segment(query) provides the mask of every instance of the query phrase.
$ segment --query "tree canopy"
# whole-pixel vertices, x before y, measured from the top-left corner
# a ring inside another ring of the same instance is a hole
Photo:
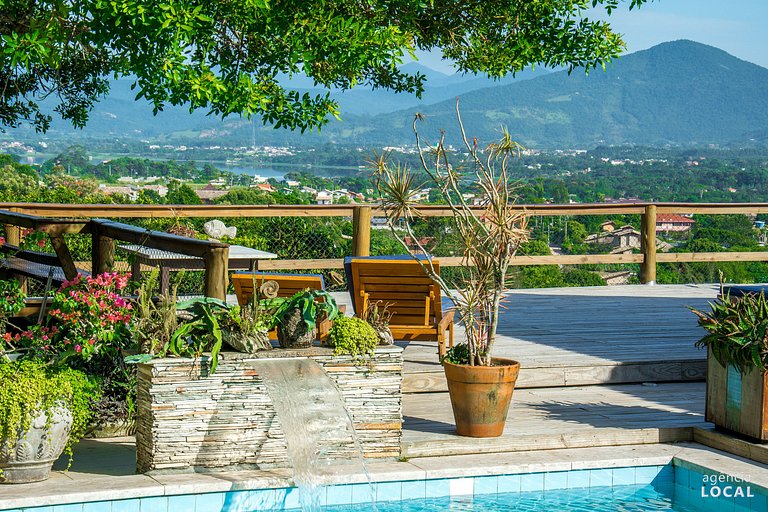
[[[592,68],[619,54],[624,43],[605,21],[587,18],[590,7],[610,12],[624,2],[632,9],[648,0],[452,0],[441,2],[418,0],[219,0],[4,0],[0,14],[0,128],[30,123],[40,132],[48,129],[52,118],[39,103],[46,97],[55,97],[57,114],[79,128],[86,124],[91,107],[109,91],[109,78],[133,77],[138,98],[150,100],[156,112],[168,105],[188,105],[190,110],[203,109],[214,115],[259,115],[264,122],[293,129],[318,128],[340,112],[328,94],[312,96],[290,88],[290,78],[303,73],[321,87],[347,89],[357,85],[421,94],[426,76],[402,72],[397,66],[416,50],[439,51],[462,72],[484,72],[495,78],[534,65]]]

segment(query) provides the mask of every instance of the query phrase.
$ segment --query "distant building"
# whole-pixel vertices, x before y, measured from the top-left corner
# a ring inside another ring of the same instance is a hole
[[[685,232],[690,230],[695,222],[693,219],[681,215],[673,214],[657,214],[656,227],[657,232]]]
[[[220,189],[210,184],[200,189],[195,190],[196,195],[204,202],[211,202],[220,197],[226,195],[229,191]]]
[[[610,254],[617,254],[630,253],[636,249],[640,249],[641,245],[641,233],[631,226],[627,225],[619,228],[597,234],[590,234],[585,239],[585,244],[596,244],[611,246]],[[671,245],[656,238],[656,246],[658,251],[665,252],[671,250]]]
[[[276,190],[271,184],[267,183],[258,183],[255,188],[262,191],[270,193],[275,192]]]
[[[126,196],[129,200],[134,201],[138,198],[138,192],[135,188],[127,186],[114,186],[100,185],[98,191],[108,196],[118,194]]]
[[[142,190],[148,190],[156,192],[160,197],[164,197],[167,195],[168,191],[168,187],[164,185],[147,185],[142,187]]]
[[[333,196],[332,192],[325,190],[317,192],[315,199],[317,205],[329,205],[333,204]]]

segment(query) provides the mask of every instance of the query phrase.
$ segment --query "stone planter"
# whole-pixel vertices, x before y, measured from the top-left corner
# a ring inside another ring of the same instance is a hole
[[[269,333],[266,331],[254,333],[250,335],[237,334],[227,331],[223,331],[222,334],[223,341],[231,347],[239,352],[249,354],[253,354],[265,349],[267,347],[271,348],[269,340]]]
[[[30,428],[27,432],[18,431],[16,439],[5,439],[0,442],[0,468],[2,475],[0,482],[7,483],[28,483],[46,480],[49,476],[52,465],[60,456],[69,438],[69,434],[72,426],[72,414],[66,407],[58,407],[51,410],[52,418],[48,422],[48,415],[43,412],[32,420]]]
[[[182,469],[236,466],[250,468],[288,467],[287,446],[280,422],[261,376],[250,361],[277,358],[308,358],[314,360],[334,383],[349,414],[364,457],[369,458],[395,458],[399,456],[402,425],[402,349],[396,346],[378,347],[369,362],[356,363],[351,356],[334,356],[331,348],[317,346],[299,350],[273,350],[255,354],[221,353],[216,373],[210,376],[207,356],[200,359],[167,358],[154,360],[138,366],[137,423],[137,468],[139,472],[167,469]],[[329,440],[331,450],[345,450],[350,447],[336,445],[334,440]]]

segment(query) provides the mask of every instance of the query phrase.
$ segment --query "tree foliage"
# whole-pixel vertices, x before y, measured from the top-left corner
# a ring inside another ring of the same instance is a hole
[[[284,87],[280,79],[304,73],[322,87],[348,89],[358,84],[418,94],[422,93],[425,75],[404,73],[396,66],[417,50],[439,50],[463,72],[484,72],[496,77],[537,64],[573,68],[598,66],[621,52],[624,43],[606,22],[587,17],[589,6],[612,12],[623,0],[507,0],[428,2],[417,0],[359,0],[353,1],[313,0],[294,2],[279,0],[237,0],[206,2],[195,0],[5,0],[0,15],[0,126],[14,127],[28,121],[41,131],[48,130],[51,118],[40,105],[41,98],[56,95],[58,115],[82,128],[94,103],[109,91],[108,77],[133,76],[138,98],[147,98],[158,112],[170,104],[205,110],[216,115],[260,115],[265,123],[300,129],[319,127],[339,110],[328,94],[314,96]],[[624,0],[632,9],[647,0]]]

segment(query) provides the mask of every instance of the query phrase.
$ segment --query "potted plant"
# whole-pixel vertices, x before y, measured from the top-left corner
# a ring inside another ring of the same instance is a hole
[[[708,313],[691,308],[698,318],[698,324],[708,332],[696,342],[696,346],[706,348],[708,365],[706,401],[706,419],[717,426],[764,441],[768,441],[768,304],[764,291],[753,293],[724,290],[722,286],[719,298],[710,304],[711,309]]]
[[[99,398],[98,385],[81,372],[62,366],[48,365],[39,360],[27,358],[14,361],[0,361],[0,483],[24,483],[44,480],[48,478],[52,465],[64,451],[69,455],[69,465],[72,460],[72,446],[83,436],[91,416],[91,404]]]
[[[339,310],[335,300],[329,293],[323,290],[305,289],[282,301],[275,312],[273,324],[277,326],[277,334],[280,347],[285,348],[305,348],[311,346],[316,338],[315,326],[318,316],[325,314],[327,319],[333,321],[338,315]]]
[[[224,342],[239,352],[250,353],[255,353],[261,350],[268,350],[273,348],[268,338],[273,316],[268,313],[268,308],[259,301],[254,301],[254,303],[243,306],[234,306],[230,308],[222,323],[222,335]]]
[[[413,229],[414,222],[420,216],[415,198],[419,188],[418,176],[405,166],[390,166],[384,156],[373,162],[376,183],[391,232],[422,266],[426,274],[436,281],[452,302],[465,330],[467,342],[453,347],[442,360],[447,380],[458,434],[476,437],[501,436],[519,368],[519,362],[491,357],[496,336],[500,309],[510,262],[521,243],[527,240],[528,231],[525,213],[514,206],[514,197],[509,183],[508,166],[510,159],[518,155],[521,148],[505,130],[502,139],[482,150],[475,139],[470,143],[464,131],[457,103],[456,110],[459,124],[468,157],[463,165],[452,161],[454,154],[445,146],[443,133],[435,146],[424,147],[416,123],[423,118],[418,113],[412,122],[422,169],[433,187],[440,191],[445,204],[452,212],[452,230],[460,241],[464,263],[461,281],[457,288],[450,286],[432,266],[430,256]],[[478,206],[470,205],[464,195],[466,183],[470,183],[472,190],[479,199]]]
[[[372,355],[379,342],[379,338],[378,334],[370,324],[361,318],[341,316],[335,320],[333,325],[329,331],[327,340],[329,345],[334,348],[334,355],[351,355],[356,358],[368,356]]]
[[[368,322],[377,334],[380,344],[389,345],[394,344],[394,336],[389,326],[392,314],[389,310],[389,304],[382,304],[382,301],[372,301],[367,304],[366,310],[363,314],[363,318]]]

